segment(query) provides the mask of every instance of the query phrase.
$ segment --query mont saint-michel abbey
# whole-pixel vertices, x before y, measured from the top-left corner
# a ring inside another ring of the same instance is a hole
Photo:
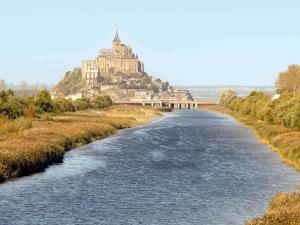
[[[92,60],[85,60],[81,62],[82,77],[88,87],[92,87],[96,85],[98,76],[112,76],[119,73],[130,74],[142,74],[144,71],[144,66],[143,62],[139,60],[137,55],[133,51],[131,47],[127,46],[121,42],[119,37],[118,30],[116,30],[115,36],[113,40],[111,49],[101,49],[96,59]]]

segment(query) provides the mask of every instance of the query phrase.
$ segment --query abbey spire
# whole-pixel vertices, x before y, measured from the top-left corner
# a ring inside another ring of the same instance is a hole
[[[121,42],[119,38],[118,32],[118,28],[116,28],[115,36],[113,40],[113,42]]]

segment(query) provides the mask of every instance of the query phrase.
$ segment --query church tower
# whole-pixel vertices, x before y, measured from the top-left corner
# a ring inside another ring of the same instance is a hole
[[[115,36],[113,40],[112,45],[113,49],[117,49],[121,46],[121,42],[119,38],[118,29],[116,28]]]

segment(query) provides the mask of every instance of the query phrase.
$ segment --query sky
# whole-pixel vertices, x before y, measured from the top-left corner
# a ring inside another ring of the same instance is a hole
[[[149,1],[137,0],[114,0],[110,1],[94,0],[51,0],[46,1],[34,0],[0,0],[0,79],[4,79],[8,82],[19,83],[22,79],[32,84],[38,82],[42,83],[55,84],[62,78],[65,72],[79,66],[81,60],[95,58],[101,48],[110,48],[117,23],[121,41],[132,46],[135,52],[144,63],[146,72],[174,85],[273,85],[278,74],[287,69],[288,64],[300,64],[300,0],[225,0],[153,0]]]

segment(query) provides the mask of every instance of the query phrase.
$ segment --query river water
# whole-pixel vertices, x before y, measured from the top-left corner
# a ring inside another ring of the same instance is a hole
[[[140,224],[149,225],[172,225],[199,224],[207,225],[242,224],[251,217],[260,215],[264,212],[271,197],[279,191],[295,191],[295,185],[300,182],[300,175],[292,169],[280,162],[279,157],[264,145],[258,142],[252,132],[229,117],[205,111],[184,110],[167,114],[162,118],[145,126],[121,131],[116,135],[69,152],[65,156],[64,163],[52,166],[44,172],[5,183],[0,185],[0,224],[28,225],[39,224],[76,224],[81,225],[85,224],[130,225]]]

